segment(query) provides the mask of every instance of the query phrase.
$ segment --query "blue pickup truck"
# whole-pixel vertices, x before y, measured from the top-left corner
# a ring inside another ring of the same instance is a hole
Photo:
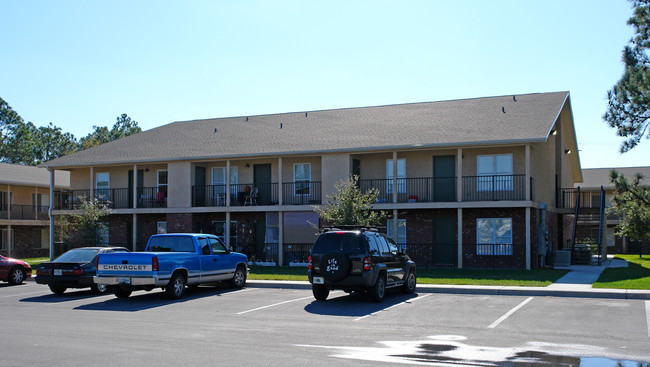
[[[240,288],[244,286],[248,274],[247,257],[243,254],[230,251],[219,238],[213,235],[177,233],[151,236],[144,252],[100,254],[96,260],[97,272],[93,279],[95,284],[104,284],[110,287],[118,298],[128,298],[134,290],[144,290],[149,291],[155,288],[162,288],[171,299],[178,299],[184,295],[186,285],[192,287],[201,284],[228,281],[232,287]]]

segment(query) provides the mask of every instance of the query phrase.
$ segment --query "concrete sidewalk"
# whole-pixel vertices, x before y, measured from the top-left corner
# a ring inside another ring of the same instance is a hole
[[[444,285],[418,284],[416,292],[421,293],[473,294],[484,295],[539,296],[592,298],[635,299],[650,300],[650,290],[633,290],[592,288],[592,284],[596,281],[604,269],[608,267],[627,267],[627,261],[610,259],[600,266],[594,265],[575,265],[564,268],[570,270],[567,274],[550,285],[546,287],[491,286],[457,285]],[[310,283],[306,281],[279,281],[247,280],[248,287],[296,289],[311,289]]]

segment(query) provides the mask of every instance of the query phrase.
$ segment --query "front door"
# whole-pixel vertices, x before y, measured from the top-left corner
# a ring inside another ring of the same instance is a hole
[[[271,164],[254,164],[254,186],[258,189],[257,198],[257,205],[270,205],[272,196],[271,183]]]
[[[433,262],[434,266],[447,266],[456,265],[457,249],[455,232],[456,232],[456,217],[434,217],[433,222],[433,241]]]
[[[434,202],[447,202],[456,201],[456,190],[455,167],[455,156],[434,156],[433,159],[434,194]]]
[[[205,167],[195,166],[195,184],[193,196],[194,200],[193,205],[198,207],[205,206],[205,197],[206,189],[205,191],[206,175],[206,171]]]

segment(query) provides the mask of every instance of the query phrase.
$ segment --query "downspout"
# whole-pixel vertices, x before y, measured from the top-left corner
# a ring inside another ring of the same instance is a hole
[[[50,261],[52,261],[54,252],[54,219],[52,214],[53,210],[54,200],[54,196],[55,178],[54,171],[50,167],[46,167],[50,174],[50,192],[49,190],[50,198],[50,202],[48,210],[49,222],[49,255]]]

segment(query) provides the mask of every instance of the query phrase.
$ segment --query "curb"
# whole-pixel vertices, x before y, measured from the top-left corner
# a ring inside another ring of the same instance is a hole
[[[573,290],[559,289],[551,289],[539,287],[517,287],[495,286],[462,286],[418,284],[416,292],[423,293],[457,294],[472,295],[488,295],[521,296],[558,297],[585,298],[625,299],[644,300],[650,300],[650,291],[642,290],[606,289]],[[257,288],[298,289],[311,289],[311,283],[304,281],[278,281],[256,280],[247,280],[246,286]]]

